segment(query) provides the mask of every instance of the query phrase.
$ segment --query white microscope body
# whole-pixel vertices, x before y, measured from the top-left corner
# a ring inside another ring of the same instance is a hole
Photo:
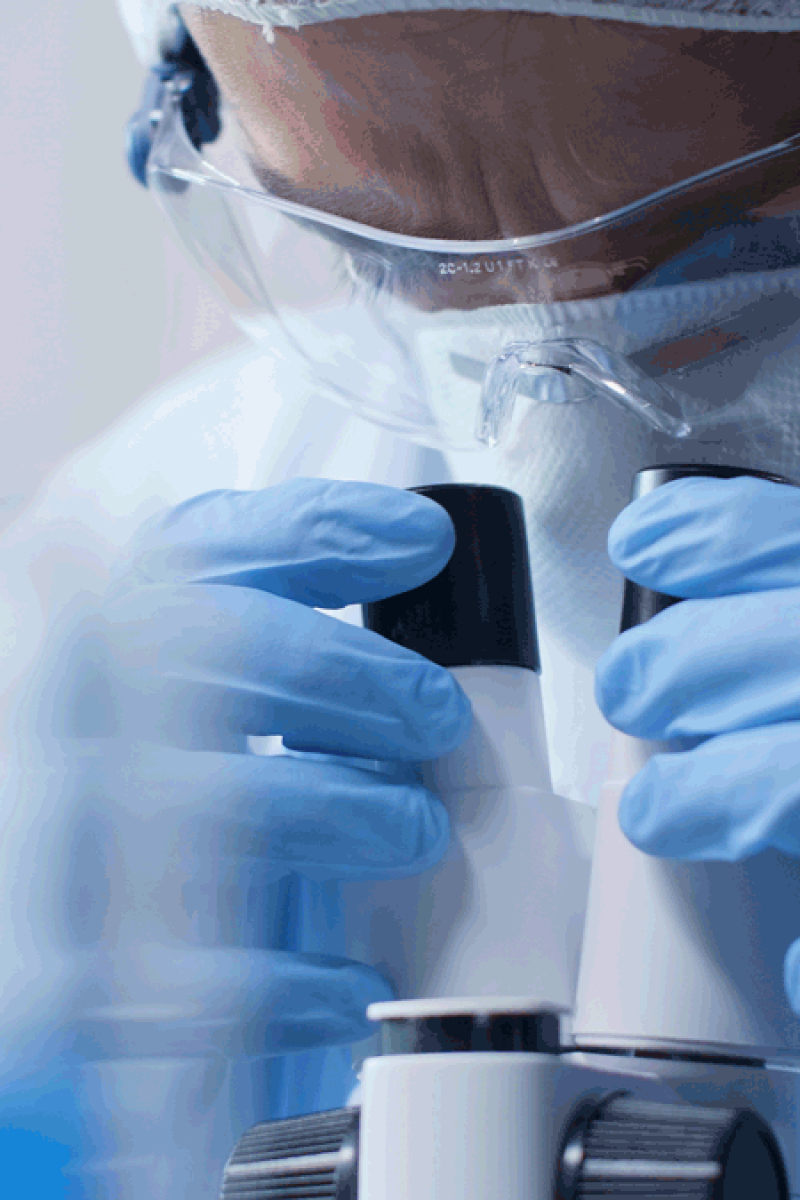
[[[475,620],[503,627],[502,646],[484,648],[453,670],[473,703],[474,727],[465,746],[424,770],[426,784],[438,791],[450,814],[452,838],[445,860],[421,877],[370,886],[347,906],[353,955],[380,966],[406,999],[370,1006],[369,1017],[381,1025],[382,1052],[363,1061],[360,1086],[342,1110],[259,1124],[243,1136],[226,1166],[222,1196],[284,1200],[299,1196],[339,1200],[589,1200],[590,1196],[648,1200],[783,1200],[800,1196],[795,1107],[800,1079],[800,1024],[784,996],[782,962],[800,921],[800,863],[775,851],[740,864],[678,864],[647,857],[627,842],[616,821],[620,794],[653,748],[618,734],[596,822],[594,810],[551,793],[531,609],[529,640],[507,642],[511,609],[524,616],[527,561],[518,535],[506,547],[515,578],[491,598],[483,587],[494,559],[485,542],[500,518],[522,524],[521,507],[510,492],[448,485],[424,491],[449,509],[457,530],[457,553],[472,550],[441,584],[462,601],[466,572],[478,570],[481,595],[465,640],[475,641]],[[389,617],[414,648],[421,622],[437,626],[447,594],[416,590]],[[443,641],[460,638],[443,627]]]

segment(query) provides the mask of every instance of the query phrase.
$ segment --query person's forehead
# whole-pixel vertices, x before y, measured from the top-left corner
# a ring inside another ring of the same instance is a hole
[[[611,0],[515,0],[482,0],[481,11],[545,13],[569,17],[588,16],[600,23],[607,18],[629,23],[634,27],[757,33],[800,32],[800,0],[739,0],[734,7],[729,0]],[[340,20],[398,12],[421,14],[449,11],[460,15],[475,11],[475,0],[292,0],[291,4],[283,0],[194,0],[193,5],[237,17],[269,35],[278,28],[308,28]],[[117,0],[124,22],[142,60],[148,66],[158,61],[160,45],[172,26],[174,0]]]
[[[775,126],[793,102],[799,116],[800,35],[732,35],[636,26],[629,23],[509,12],[389,14],[328,22],[281,33],[270,45],[255,24],[187,3],[181,9],[249,145],[252,170],[271,195],[377,229],[426,238],[478,241],[539,234],[590,220],[787,135]],[[772,85],[782,72],[787,87],[764,89],[764,71]],[[739,120],[747,104],[758,109],[756,120]]]
[[[450,86],[455,82],[447,73],[470,72],[460,77],[459,102],[467,107],[470,95],[492,81],[506,87],[513,77],[572,80],[575,90],[586,68],[606,71],[608,86],[625,85],[625,75],[637,70],[657,87],[661,65],[698,61],[711,71],[730,73],[741,84],[750,75],[757,81],[761,63],[777,49],[785,51],[793,44],[800,50],[800,20],[797,32],[764,33],[713,31],[580,16],[567,18],[549,13],[499,10],[458,12],[446,8],[428,12],[387,13],[344,18],[280,30],[274,42],[263,38],[264,27],[195,2],[178,6],[198,41],[239,69],[241,80],[268,86],[278,67],[290,58],[351,88],[354,82],[368,83],[372,75],[396,96],[408,68],[420,67],[434,82],[438,67],[443,70]]]
[[[371,48],[377,53],[393,45],[416,48],[423,57],[438,45],[456,55],[461,47],[484,45],[488,56],[494,49],[487,42],[494,32],[534,33],[554,47],[560,42],[570,43],[583,40],[589,49],[593,38],[605,45],[610,39],[621,45],[661,48],[669,52],[688,52],[693,46],[708,43],[709,33],[700,29],[661,25],[651,26],[609,18],[602,21],[587,15],[568,17],[546,12],[509,11],[505,9],[459,11],[443,8],[425,12],[390,12],[346,17],[294,27],[289,25],[276,29],[276,37],[264,37],[264,26],[220,10],[192,2],[179,5],[180,13],[193,29],[204,38],[241,49],[248,45],[252,57],[269,55],[269,46],[285,44],[288,37],[293,44],[313,46],[317,54],[338,46],[357,45],[367,53]],[[504,57],[513,56],[514,44],[503,46]]]

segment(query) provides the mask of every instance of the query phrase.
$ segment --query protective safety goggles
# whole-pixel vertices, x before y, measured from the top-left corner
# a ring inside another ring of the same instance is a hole
[[[157,107],[149,112],[153,133],[146,166],[146,180],[182,241],[225,296],[235,320],[250,336],[300,356],[317,388],[379,423],[429,445],[476,449],[495,445],[514,431],[522,397],[563,404],[602,394],[669,439],[685,439],[717,424],[720,410],[737,412],[737,389],[712,398],[691,386],[692,370],[758,339],[766,347],[800,317],[800,296],[790,287],[789,308],[772,305],[772,325],[753,313],[753,290],[788,294],[782,274],[800,266],[800,242],[793,221],[800,208],[800,135],[715,168],[604,216],[563,229],[500,241],[468,242],[425,239],[381,231],[279,198],[264,187],[234,122],[222,112],[218,130],[207,143],[187,127],[187,94],[198,85],[196,73],[178,71],[160,81]]]

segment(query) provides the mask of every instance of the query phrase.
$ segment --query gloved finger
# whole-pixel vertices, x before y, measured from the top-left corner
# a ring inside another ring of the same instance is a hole
[[[645,587],[682,598],[716,597],[800,585],[800,489],[750,477],[727,479],[695,478],[672,481],[627,506],[612,525],[607,544],[613,564],[628,578]]]
[[[800,1017],[800,939],[791,945],[786,955],[784,965],[784,984],[786,993],[793,1011]]]
[[[109,645],[125,686],[126,722],[128,733],[189,727],[204,733],[220,728],[255,735],[283,735],[289,745],[368,758],[421,762],[447,753],[465,739],[471,724],[470,702],[450,672],[376,634],[286,600],[250,589],[202,586],[143,588],[106,606]]]
[[[111,956],[107,974],[113,981],[114,1002],[85,1009],[76,1025],[77,1049],[86,1057],[104,1058],[195,1055],[198,1045],[232,1058],[282,1055],[363,1040],[375,1031],[365,1012],[369,1004],[395,998],[390,982],[370,967],[337,956],[252,949],[184,947],[141,942],[128,948],[125,957]]]
[[[375,1032],[375,1026],[367,1019],[366,1010],[370,1004],[395,999],[390,982],[369,966],[328,955],[273,952],[267,980],[269,986],[262,995],[258,1010],[239,1031],[243,1041],[242,1052],[249,1052],[261,1045],[268,1054],[282,1054],[349,1043],[367,1038]]]
[[[690,861],[710,860],[739,861],[770,847],[792,855],[800,855],[800,724],[793,722],[714,738],[687,752],[656,754],[628,785],[620,802],[619,821],[625,835],[647,854]]]
[[[800,718],[800,588],[700,601],[683,601],[643,624],[622,634],[602,657],[596,669],[596,695],[599,706],[611,724],[629,734],[646,739],[666,740],[678,737],[702,737]]]
[[[104,811],[126,810],[166,852],[209,859],[239,857],[249,864],[260,859],[273,873],[275,867],[317,879],[360,880],[403,878],[423,872],[439,862],[448,847],[450,828],[447,813],[440,800],[421,785],[408,780],[397,780],[374,771],[298,757],[242,755],[183,751],[151,744],[110,742],[95,749],[94,788],[101,768]]]
[[[435,576],[448,562],[455,544],[452,522],[443,508],[425,496],[377,484],[300,479],[258,492],[217,491],[198,496],[147,522],[119,558],[110,594],[115,596],[147,584],[221,584],[264,591],[311,606],[333,609],[355,603],[367,603],[415,588]]]

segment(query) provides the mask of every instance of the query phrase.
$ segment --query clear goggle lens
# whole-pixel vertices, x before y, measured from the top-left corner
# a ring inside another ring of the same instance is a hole
[[[148,182],[184,243],[223,293],[238,324],[254,338],[299,354],[318,389],[372,420],[429,445],[475,449],[495,445],[512,432],[523,400],[566,404],[599,394],[629,410],[654,431],[679,440],[716,429],[740,410],[741,388],[727,383],[722,397],[692,386],[692,372],[756,335],[768,347],[770,330],[752,319],[752,291],[730,285],[737,263],[721,263],[719,239],[729,229],[757,231],[766,221],[784,220],[800,208],[800,136],[705,173],[603,217],[565,229],[497,242],[448,242],[382,232],[271,196],[257,183],[230,121],[220,142],[197,152],[186,134],[181,111],[181,79],[169,86],[148,166]],[[781,312],[773,307],[772,335],[780,340],[800,317],[800,295],[777,275],[768,286],[783,298]],[[695,247],[691,283],[723,279],[696,304],[697,290],[674,280],[669,265],[685,260],[687,247]]]

